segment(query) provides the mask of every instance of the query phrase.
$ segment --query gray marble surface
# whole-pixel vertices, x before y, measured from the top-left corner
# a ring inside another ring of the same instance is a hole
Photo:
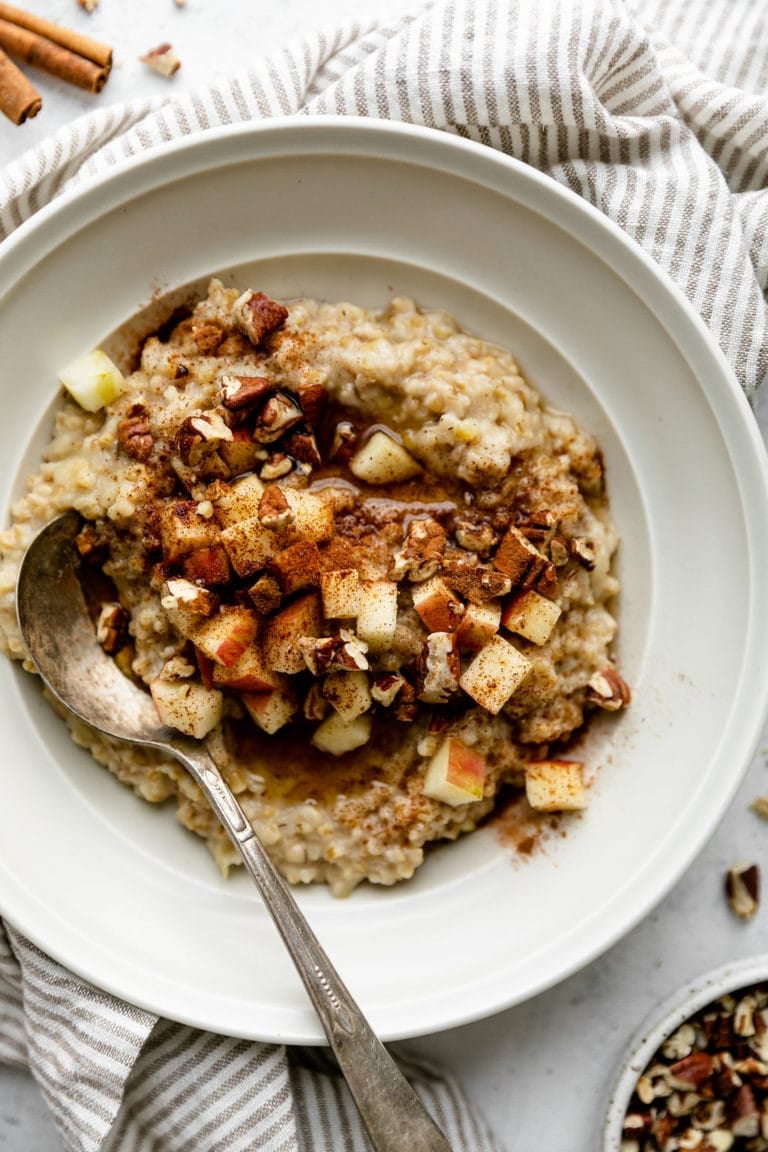
[[[487,1020],[412,1042],[412,1047],[453,1072],[509,1152],[545,1148],[547,1152],[587,1152],[598,1147],[605,1094],[628,1040],[654,1006],[677,987],[710,967],[768,950],[768,907],[749,924],[735,920],[721,894],[725,869],[741,859],[765,860],[768,843],[768,827],[748,807],[756,794],[768,791],[768,751],[761,745],[728,812],[703,852],[656,910],[608,952],[552,990]],[[256,55],[323,22],[374,14],[380,6],[372,0],[327,0],[321,8],[310,0],[283,0],[277,5],[236,3],[231,0],[189,0],[181,10],[170,0],[135,0],[130,6],[104,0],[89,18],[72,0],[37,0],[35,10],[115,44],[118,64],[100,100],[120,100],[143,93],[168,93],[168,82],[148,73],[137,56],[163,40],[172,41],[184,64],[172,85],[189,87],[248,65]],[[60,1152],[64,1148],[35,1082],[23,1071],[0,1066],[0,1152]],[[0,123],[0,160],[8,162],[94,104],[94,99],[43,78],[44,112],[20,128]],[[757,413],[764,432],[768,431],[768,410]],[[408,6],[389,3],[388,12]]]

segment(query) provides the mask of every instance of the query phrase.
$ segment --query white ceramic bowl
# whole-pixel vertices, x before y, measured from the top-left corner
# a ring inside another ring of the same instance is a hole
[[[768,955],[764,954],[727,964],[702,974],[681,988],[676,990],[649,1016],[631,1039],[610,1093],[603,1139],[603,1152],[620,1152],[624,1118],[638,1079],[664,1041],[687,1020],[709,1004],[728,993],[739,991],[768,980]]]
[[[768,566],[768,489],[762,444],[737,382],[698,318],[652,263],[617,228],[553,181],[488,149],[431,131],[372,121],[302,119],[219,131],[169,145],[41,211],[0,249],[0,334],[5,408],[0,425],[0,502],[5,508],[41,448],[57,370],[163,291],[218,273],[277,296],[311,295],[383,305],[393,291],[454,312],[466,328],[514,350],[527,374],[552,403],[573,412],[604,448],[614,515],[622,533],[619,661],[634,691],[631,710],[592,726],[583,754],[598,773],[587,815],[524,864],[515,858],[493,826],[433,852],[414,880],[389,891],[362,888],[344,902],[318,888],[298,893],[305,911],[379,1033],[386,1039],[424,1033],[481,1017],[529,997],[584,965],[634,925],[664,895],[705,842],[737,787],[763,727],[768,679],[768,622],[757,593]],[[203,847],[165,812],[141,803],[67,740],[31,678],[3,662],[0,668],[0,718],[6,747],[0,771],[0,910],[40,945],[103,988],[170,1017],[229,1034],[292,1041],[319,1041],[317,1022],[266,914],[245,876],[222,882]]]

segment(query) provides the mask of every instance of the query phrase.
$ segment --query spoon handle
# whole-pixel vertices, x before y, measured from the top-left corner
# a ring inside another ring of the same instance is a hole
[[[450,1146],[387,1051],[373,1031],[316,938],[283,878],[276,870],[259,839],[204,746],[178,738],[171,749],[200,786],[241,855],[285,943],[321,1021],[329,1043],[349,1087],[376,1152],[451,1152]]]

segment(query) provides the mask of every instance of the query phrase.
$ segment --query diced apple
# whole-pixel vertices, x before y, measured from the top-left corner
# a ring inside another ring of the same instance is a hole
[[[216,614],[199,625],[190,637],[197,648],[217,663],[232,668],[258,635],[259,620],[255,612],[243,605],[223,606]]]
[[[382,485],[410,479],[421,473],[421,466],[400,442],[386,432],[380,430],[373,433],[355,453],[349,461],[349,469],[359,480],[372,485]]]
[[[476,802],[483,798],[486,763],[484,756],[468,747],[455,737],[447,737],[428,764],[423,787],[424,794],[432,798],[453,806]]]
[[[460,687],[482,707],[496,715],[521,684],[531,668],[531,662],[508,641],[497,634],[477,654],[460,677]]]
[[[250,474],[237,480],[229,486],[222,486],[224,489],[214,502],[215,514],[220,524],[225,527],[243,520],[248,520],[258,517],[259,505],[265,486],[256,474]]]
[[[223,695],[219,690],[207,688],[196,680],[182,679],[168,679],[159,676],[150,682],[150,692],[160,719],[163,724],[196,739],[203,739],[221,720],[223,712]]]
[[[319,543],[331,539],[334,534],[335,527],[333,507],[318,494],[309,491],[286,488],[283,492],[295,516],[290,526],[291,541],[297,539]]]
[[[245,426],[239,426],[232,429],[232,439],[221,444],[219,448],[219,453],[233,476],[239,476],[243,474],[252,472],[258,463],[261,446],[254,441],[250,429]]]
[[[464,651],[478,651],[487,644],[498,631],[501,620],[501,605],[499,601],[492,600],[482,604],[469,603],[456,629],[456,636],[460,649]]]
[[[295,674],[305,670],[306,666],[299,642],[302,637],[316,638],[323,635],[324,623],[319,594],[311,591],[288,604],[265,622],[262,642],[265,658],[269,666],[281,673]]]
[[[270,668],[266,661],[261,646],[258,642],[253,642],[245,651],[238,661],[230,667],[215,662],[213,669],[213,680],[218,686],[242,693],[264,693],[276,690],[287,691],[288,683],[286,677]]]
[[[369,710],[372,704],[372,698],[367,673],[360,671],[354,672],[337,672],[327,675],[322,682],[322,692],[324,697],[344,720],[351,721]]]
[[[320,574],[319,581],[324,615],[328,619],[348,619],[357,617],[360,591],[360,581],[358,571],[353,568],[326,571]]]
[[[439,576],[435,576],[413,586],[412,593],[414,608],[430,632],[453,632],[460,622],[463,614],[463,605],[457,596],[453,593]]]
[[[381,652],[390,646],[393,640],[397,624],[398,598],[398,586],[396,582],[384,580],[361,581],[359,594],[356,630],[358,637],[368,644],[369,649],[375,652]]]
[[[215,521],[199,513],[197,501],[174,501],[160,506],[160,533],[164,559],[172,564],[195,550],[216,546],[219,540],[220,530]]]
[[[95,412],[112,402],[121,391],[124,383],[124,377],[112,360],[100,349],[95,349],[75,359],[59,373],[59,380],[79,405],[88,412]]]
[[[574,810],[580,810],[586,807],[586,792],[583,779],[584,764],[578,761],[562,760],[529,761],[525,769],[525,784],[527,800],[533,809],[548,812]]]
[[[257,515],[250,518],[230,524],[221,531],[221,540],[226,550],[233,567],[239,576],[248,577],[263,569],[275,550],[275,534],[263,525]]]
[[[266,693],[246,693],[242,695],[241,699],[250,716],[261,730],[270,735],[274,734],[291,721],[298,710],[298,700],[293,692],[276,690]]]
[[[346,721],[338,712],[333,711],[316,727],[310,742],[320,750],[335,756],[340,756],[361,746],[368,742],[371,736],[372,722],[370,714],[365,713],[350,721]]]
[[[543,645],[549,638],[561,613],[560,607],[553,601],[543,596],[534,590],[530,589],[525,591],[505,605],[502,612],[501,623],[507,629],[538,645]]]

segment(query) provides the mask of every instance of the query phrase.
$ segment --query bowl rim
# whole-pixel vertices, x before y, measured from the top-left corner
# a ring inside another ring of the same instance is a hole
[[[621,1143],[623,1120],[637,1080],[661,1044],[689,1018],[721,996],[768,980],[768,952],[721,964],[703,972],[679,986],[648,1014],[632,1035],[620,1059],[619,1070],[612,1081],[605,1110],[605,1122],[602,1152],[619,1152]]]

